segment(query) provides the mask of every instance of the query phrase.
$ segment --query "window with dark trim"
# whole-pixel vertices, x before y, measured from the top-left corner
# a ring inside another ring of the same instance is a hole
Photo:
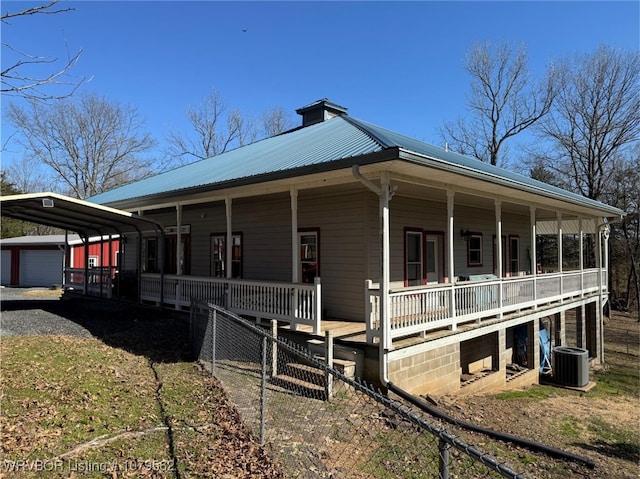
[[[509,271],[513,277],[518,274],[520,270],[520,263],[519,265],[520,257],[519,251],[520,247],[520,238],[517,236],[513,236],[509,235],[509,258],[510,266]]]
[[[300,262],[299,277],[301,282],[306,283],[313,283],[315,278],[320,275],[320,259],[319,255],[320,239],[320,232],[319,228],[302,228],[298,230],[298,243],[300,251]]]
[[[210,273],[212,277],[227,277],[226,272],[226,233],[216,233],[211,234],[210,245],[211,271]],[[242,233],[232,233],[232,240],[231,278],[242,278],[243,271],[242,258]]]
[[[158,240],[155,238],[145,238],[143,244],[143,272],[150,273],[155,273],[159,272],[158,263]]]
[[[467,243],[467,265],[470,267],[478,267],[483,265],[483,258],[482,243],[483,238],[481,233],[471,233],[471,234]]]
[[[424,253],[423,248],[424,240],[422,230],[405,228],[405,286],[412,286],[421,285],[425,283],[424,266]]]

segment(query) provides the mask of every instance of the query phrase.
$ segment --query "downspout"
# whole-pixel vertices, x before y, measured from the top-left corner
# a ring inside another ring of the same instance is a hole
[[[380,310],[379,314],[380,318],[379,339],[379,377],[382,384],[386,387],[389,382],[388,375],[388,367],[386,358],[389,350],[389,343],[390,339],[388,335],[389,317],[389,286],[390,282],[389,265],[389,204],[392,194],[389,183],[389,178],[388,173],[383,173],[380,187],[362,175],[358,165],[352,165],[352,175],[365,186],[379,196],[380,231],[381,249],[380,274]]]

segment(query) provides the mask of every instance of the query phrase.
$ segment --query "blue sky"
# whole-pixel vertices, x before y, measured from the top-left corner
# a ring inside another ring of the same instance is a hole
[[[470,80],[463,67],[464,56],[474,42],[503,41],[526,44],[533,74],[541,74],[549,62],[570,54],[591,52],[602,44],[628,49],[639,48],[640,2],[636,1],[499,1],[327,2],[101,1],[65,2],[61,5],[75,8],[74,12],[17,19],[2,27],[2,42],[34,54],[65,58],[67,47],[72,53],[82,47],[83,53],[70,78],[92,77],[81,89],[137,108],[159,145],[154,154],[159,157],[168,128],[188,132],[184,113],[187,107],[196,105],[215,87],[230,107],[255,117],[272,107],[283,107],[298,122],[294,110],[323,97],[347,107],[350,115],[438,145],[440,141],[437,130],[444,122],[464,115]],[[2,153],[3,168],[22,155],[15,144]],[[25,6],[26,2],[4,1],[1,9],[14,11]],[[2,117],[2,144],[14,132]],[[16,99],[2,98],[3,113],[7,103]]]

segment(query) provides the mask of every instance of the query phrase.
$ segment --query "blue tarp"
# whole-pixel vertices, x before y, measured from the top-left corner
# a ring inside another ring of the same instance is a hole
[[[547,330],[542,327],[539,331],[540,355],[540,373],[549,372],[551,369],[550,355],[551,351],[550,345],[550,339]]]

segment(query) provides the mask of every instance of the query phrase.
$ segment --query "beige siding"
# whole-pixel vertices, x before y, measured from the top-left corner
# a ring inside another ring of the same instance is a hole
[[[323,286],[323,306],[328,317],[360,321],[364,321],[364,283],[367,278],[379,283],[380,235],[379,198],[369,190],[360,190],[354,193],[318,194],[318,190],[300,190],[298,198],[298,228],[318,228],[320,233],[320,275]],[[289,193],[283,193],[258,197],[232,200],[232,230],[243,235],[243,278],[250,279],[280,281],[292,281],[291,208]],[[454,242],[455,274],[459,276],[493,273],[493,238],[495,234],[495,214],[493,209],[484,209],[455,204],[454,212]],[[391,278],[392,288],[402,287],[404,283],[404,228],[415,228],[428,232],[441,233],[446,249],[447,215],[446,201],[428,201],[395,195],[390,203],[390,216]],[[182,223],[191,226],[191,274],[201,276],[210,275],[210,234],[226,232],[226,216],[224,200],[205,204],[184,207]],[[503,214],[503,236],[516,235],[520,238],[520,269],[526,272],[529,268],[527,249],[531,247],[529,217],[512,214]],[[460,229],[483,233],[483,265],[479,267],[467,267],[467,244],[460,235]],[[176,213],[171,208],[156,214],[147,214],[167,227],[176,224]],[[449,276],[447,261],[443,258],[443,275]]]
[[[466,276],[478,274],[494,274],[494,238],[496,229],[495,210],[476,208],[464,205],[454,205],[454,256],[456,276]],[[449,276],[446,254],[447,212],[446,203],[396,196],[390,202],[390,229],[391,267],[390,276],[392,289],[404,286],[405,272],[404,242],[405,228],[414,228],[429,232],[438,232],[443,234],[445,251],[444,268],[444,275]],[[373,195],[367,202],[368,260],[367,277],[375,282],[379,282],[379,257],[380,251],[379,228],[379,212],[377,198]],[[512,214],[502,214],[502,234],[507,238],[511,235],[520,237],[520,271],[525,272],[529,270],[528,250],[531,246],[530,223],[529,217]],[[473,267],[467,266],[467,244],[459,233],[462,229],[483,234],[483,266]]]
[[[299,228],[320,228],[320,276],[322,280],[323,304],[328,317],[360,321],[364,321],[364,293],[366,246],[364,239],[366,221],[362,212],[367,192],[361,192],[350,194],[327,196],[315,196],[308,192],[301,192],[299,198]]]
[[[244,277],[249,279],[280,281],[291,281],[292,277],[291,268],[291,212],[289,195],[272,195],[254,199],[235,200],[233,204],[233,230],[243,233]]]

